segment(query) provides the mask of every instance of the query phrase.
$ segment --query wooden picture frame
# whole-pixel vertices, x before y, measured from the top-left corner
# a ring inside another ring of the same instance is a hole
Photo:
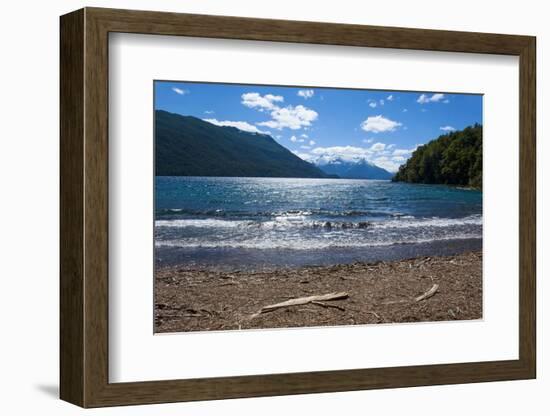
[[[62,399],[83,407],[92,407],[329,392],[536,378],[535,288],[536,216],[535,138],[536,122],[535,37],[523,36],[336,24],[92,8],[86,8],[61,16],[61,100],[61,148],[60,337],[60,395]],[[112,32],[355,46],[508,55],[518,56],[520,68],[519,114],[520,196],[519,219],[519,359],[515,360],[298,373],[123,383],[110,383],[108,377],[108,97],[108,35]]]

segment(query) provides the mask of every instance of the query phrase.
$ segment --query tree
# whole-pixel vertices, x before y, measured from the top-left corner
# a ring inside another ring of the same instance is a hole
[[[460,131],[453,132],[443,135],[416,149],[406,163],[400,167],[393,180],[413,183],[442,184],[468,186],[481,189],[482,185],[482,126],[477,123]]]

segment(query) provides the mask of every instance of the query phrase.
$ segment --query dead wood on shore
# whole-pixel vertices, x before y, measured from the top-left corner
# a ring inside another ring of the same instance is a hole
[[[439,287],[439,285],[438,284],[434,284],[430,289],[421,295],[415,298],[415,301],[418,302],[427,299],[431,297],[438,291]]]
[[[349,297],[348,293],[344,292],[338,292],[336,293],[332,293],[321,295],[315,295],[311,296],[292,299],[280,303],[269,305],[263,307],[256,313],[251,316],[254,317],[264,313],[273,311],[277,309],[301,305],[306,305],[304,304],[319,302],[345,299]],[[322,304],[321,306],[327,306]]]

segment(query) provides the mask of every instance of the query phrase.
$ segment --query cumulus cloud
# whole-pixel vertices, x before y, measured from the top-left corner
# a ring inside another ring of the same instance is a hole
[[[295,106],[297,107],[290,106],[282,108],[276,108],[270,113],[273,120],[257,123],[259,125],[280,130],[284,128],[288,128],[295,130],[308,126],[318,118],[318,113],[315,111],[301,105]]]
[[[258,125],[280,130],[287,128],[293,130],[310,127],[312,122],[316,120],[318,116],[317,112],[302,105],[281,107],[276,103],[282,103],[285,99],[281,96],[270,94],[261,95],[256,92],[242,94],[241,99],[241,103],[247,107],[256,109],[262,112],[266,111],[270,111],[271,120],[255,123]]]
[[[393,173],[398,171],[400,165],[402,164],[401,161],[397,161],[392,158],[390,158],[387,156],[380,156],[372,159],[371,161],[378,166],[383,168]]]
[[[297,140],[296,136],[293,135],[290,139],[291,142],[297,142],[298,138]]]
[[[377,107],[377,103],[373,101],[369,103],[369,105],[371,108],[375,108]]]
[[[389,101],[393,101],[394,98],[393,95],[389,95],[386,99]]]
[[[307,90],[299,90],[297,94],[299,96],[305,99],[308,99],[314,96],[314,90],[309,89]]]
[[[293,151],[293,153],[304,160],[321,165],[339,160],[347,162],[358,162],[364,160],[377,165],[391,172],[396,172],[401,164],[404,163],[412,151],[408,149],[395,149],[393,153],[388,148],[395,145],[388,146],[382,143],[376,143],[369,147],[347,146],[317,147],[309,150],[307,146],[301,146],[301,149],[308,150],[308,152],[298,151]]]
[[[412,154],[417,148],[419,146],[417,145],[410,149],[394,149],[394,150],[392,154],[394,156],[403,156]]]
[[[310,146],[312,146],[316,144],[317,143],[313,140],[310,140],[309,143]]]
[[[306,134],[301,134],[301,137],[306,138],[310,137]]]
[[[307,145],[303,145],[299,147],[302,149],[310,149],[311,147]]]
[[[393,131],[398,127],[403,124],[384,117],[381,115],[368,117],[365,121],[362,122],[361,127],[364,131],[375,133],[385,132],[389,132]]]
[[[444,94],[440,93],[436,93],[431,96],[429,96],[425,94],[421,94],[417,100],[417,103],[424,104],[430,103],[433,102],[438,102],[444,99]]]
[[[371,151],[375,152],[382,151],[385,149],[386,145],[384,143],[376,142],[378,143],[374,143],[370,148]]]
[[[259,129],[255,126],[244,121],[230,121],[228,120],[222,121],[212,118],[208,119],[202,119],[207,122],[208,122],[217,126],[222,126],[234,127],[243,131],[251,133],[265,134],[269,134],[269,131],[263,131]]]
[[[172,87],[172,91],[180,95],[184,95],[189,93],[189,91],[187,90],[175,87]]]
[[[314,155],[321,157],[325,160],[329,161],[337,158],[348,161],[355,161],[365,159],[373,153],[370,149],[347,145],[349,146],[343,146],[321,147],[314,148],[311,152]]]
[[[275,103],[282,102],[284,101],[284,97],[270,94],[263,95],[263,96],[256,92],[251,92],[249,93],[242,94],[241,99],[242,99],[241,103],[246,106],[250,108],[255,108],[261,110],[272,110],[278,107]]]
[[[301,158],[301,159],[312,163],[316,161],[317,160],[317,156],[310,154],[311,153],[302,152],[295,150],[291,152]]]
[[[457,129],[451,126],[447,125],[448,126],[444,126],[440,127],[440,130],[447,132],[451,132],[456,130]]]

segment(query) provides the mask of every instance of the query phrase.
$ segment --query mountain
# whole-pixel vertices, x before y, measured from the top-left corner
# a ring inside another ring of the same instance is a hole
[[[341,178],[354,179],[392,179],[393,174],[384,169],[373,164],[363,159],[356,161],[346,161],[338,158],[328,162],[318,163],[317,166],[325,173],[329,175],[337,175]]]
[[[415,183],[440,184],[467,186],[481,189],[482,185],[482,125],[476,124],[462,130],[443,135],[416,149],[406,163],[400,167],[393,180]]]
[[[320,169],[296,156],[268,135],[245,132],[233,127],[217,126],[191,116],[184,116],[156,109],[155,116],[155,164],[157,176],[226,176],[249,177],[293,177],[316,178],[328,177]]]

